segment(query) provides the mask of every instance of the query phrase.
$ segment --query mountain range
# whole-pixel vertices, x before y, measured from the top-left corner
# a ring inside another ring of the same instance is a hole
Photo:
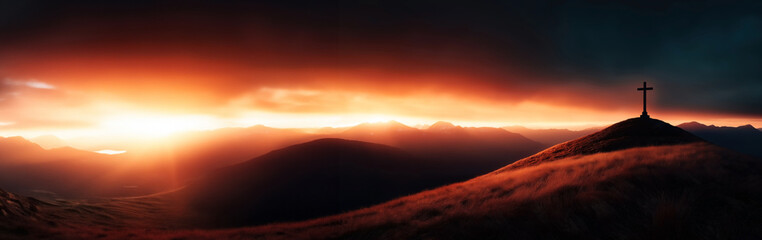
[[[684,123],[677,126],[698,136],[708,141],[727,148],[740,152],[752,155],[758,157],[762,157],[762,131],[753,127],[752,125],[747,125],[736,127],[720,127],[712,125],[706,125],[696,122],[690,122],[688,123]]]
[[[137,196],[175,189],[224,167],[244,162],[253,158],[281,148],[322,138],[337,138],[385,144],[402,149],[420,159],[435,161],[444,168],[457,169],[458,180],[480,175],[539,151],[542,145],[520,135],[497,128],[465,128],[442,122],[424,130],[409,127],[396,122],[361,124],[347,129],[336,129],[322,133],[309,133],[293,129],[277,129],[259,125],[247,128],[232,128],[184,133],[174,136],[175,141],[163,144],[148,144],[149,147],[128,149],[127,153],[109,156],[67,147],[47,149],[20,137],[0,138],[0,165],[4,166],[0,171],[0,186],[12,191],[36,196],[41,193],[69,197],[118,197]],[[452,180],[439,182],[445,184],[456,180]],[[47,140],[56,140],[48,136]]]
[[[546,147],[548,147],[564,142],[588,135],[596,132],[602,129],[600,128],[588,128],[581,130],[557,129],[532,129],[521,126],[508,126],[502,128],[508,131],[520,134],[528,138],[541,143]]]
[[[762,166],[759,159],[712,144],[684,130],[655,119],[636,118],[624,121],[587,136],[560,144],[486,174],[448,185],[429,188],[417,173],[422,169],[437,168],[403,149],[376,144],[337,139],[322,139],[288,147],[218,171],[191,184],[183,190],[146,197],[108,200],[108,204],[96,203],[51,203],[15,196],[16,212],[24,212],[12,223],[3,223],[9,238],[24,236],[24,232],[47,236],[67,236],[72,238],[229,239],[405,239],[413,238],[454,239],[468,238],[557,239],[579,238],[594,239],[624,238],[629,239],[752,239],[762,236],[762,180]],[[260,216],[271,216],[273,224],[215,230],[200,230],[192,228],[209,227],[208,222],[194,222],[181,226],[170,226],[189,214],[172,215],[166,206],[178,206],[172,200],[183,194],[194,197],[184,199],[202,210],[190,216],[209,218],[203,221],[243,220],[255,224]],[[129,219],[165,219],[150,222],[158,225],[153,227],[110,224],[98,227],[109,221],[92,216],[98,214]],[[52,214],[64,219],[74,218],[95,226],[60,223]],[[284,223],[277,222],[333,213],[338,214],[304,221]],[[219,210],[226,213],[216,216],[203,215],[205,207],[213,213]],[[352,211],[334,207],[357,203]],[[431,189],[415,193],[414,184]],[[391,200],[363,201],[365,197]],[[275,209],[257,208],[258,203]],[[383,202],[373,206],[361,208],[374,202]],[[235,211],[254,213],[238,215]],[[45,226],[37,221],[51,222]]]
[[[157,163],[136,163],[117,155],[107,155],[65,147],[46,150],[38,145],[20,137],[0,138],[0,185],[11,191],[34,195],[51,195],[63,197],[87,197],[133,195],[142,195],[157,192],[171,187],[171,183],[166,178],[166,172],[170,170],[168,166]]]

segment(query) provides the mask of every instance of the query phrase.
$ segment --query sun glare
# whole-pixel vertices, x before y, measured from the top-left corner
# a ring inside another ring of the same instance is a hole
[[[178,116],[156,115],[137,114],[133,115],[123,115],[110,117],[101,122],[101,128],[108,132],[126,135],[135,136],[162,137],[175,133],[185,131],[196,130],[213,129],[217,127],[213,122],[213,118],[201,115],[182,115]]]
[[[117,150],[103,149],[105,150],[94,151],[97,153],[109,155],[114,155],[126,153],[126,151],[124,150]]]

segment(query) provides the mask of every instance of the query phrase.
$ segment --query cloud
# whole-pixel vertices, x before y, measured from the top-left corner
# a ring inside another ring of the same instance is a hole
[[[649,106],[667,110],[762,115],[762,72],[756,63],[762,61],[762,18],[755,5],[722,3],[648,1],[603,3],[582,1],[560,2],[529,1],[492,4],[455,2],[361,1],[341,4],[306,3],[290,5],[277,2],[196,4],[158,8],[153,4],[131,3],[93,8],[92,4],[60,3],[68,11],[58,11],[56,6],[28,6],[34,10],[6,16],[12,20],[0,22],[0,33],[11,37],[0,40],[0,64],[5,72],[18,79],[0,84],[10,89],[54,93],[60,91],[39,91],[63,86],[95,96],[94,102],[114,101],[158,111],[213,114],[231,104],[247,109],[299,113],[394,112],[402,114],[447,117],[460,114],[480,118],[518,119],[520,114],[500,116],[493,114],[527,102],[607,112],[632,110],[639,115],[640,94],[635,90],[644,79],[657,89],[649,97]],[[21,107],[43,109],[43,101]],[[542,109],[527,106],[525,115]]]
[[[14,86],[20,86],[38,89],[55,89],[56,87],[48,83],[42,82],[35,79],[25,80],[17,80],[5,78],[3,82],[5,85]]]
[[[34,88],[45,89],[52,89],[56,88],[54,86],[47,83],[36,81],[29,81],[25,83],[26,86]]]

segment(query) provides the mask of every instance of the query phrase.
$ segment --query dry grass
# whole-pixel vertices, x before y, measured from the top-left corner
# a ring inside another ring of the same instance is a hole
[[[172,205],[173,201],[160,196],[154,196],[138,198],[75,200],[50,199],[42,201],[35,198],[19,196],[0,190],[0,202],[3,202],[0,213],[0,239],[91,239],[104,238],[127,231],[131,232],[135,229],[151,229],[150,231],[173,229],[188,227],[175,220],[182,214],[176,206]]]

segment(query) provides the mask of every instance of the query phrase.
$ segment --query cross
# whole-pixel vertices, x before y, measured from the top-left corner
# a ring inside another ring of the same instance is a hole
[[[643,91],[643,111],[640,117],[643,118],[649,118],[649,115],[647,114],[646,107],[646,94],[647,90],[653,90],[653,88],[651,87],[646,87],[646,83],[644,80],[643,85],[643,87],[641,88],[637,88],[638,91]]]

